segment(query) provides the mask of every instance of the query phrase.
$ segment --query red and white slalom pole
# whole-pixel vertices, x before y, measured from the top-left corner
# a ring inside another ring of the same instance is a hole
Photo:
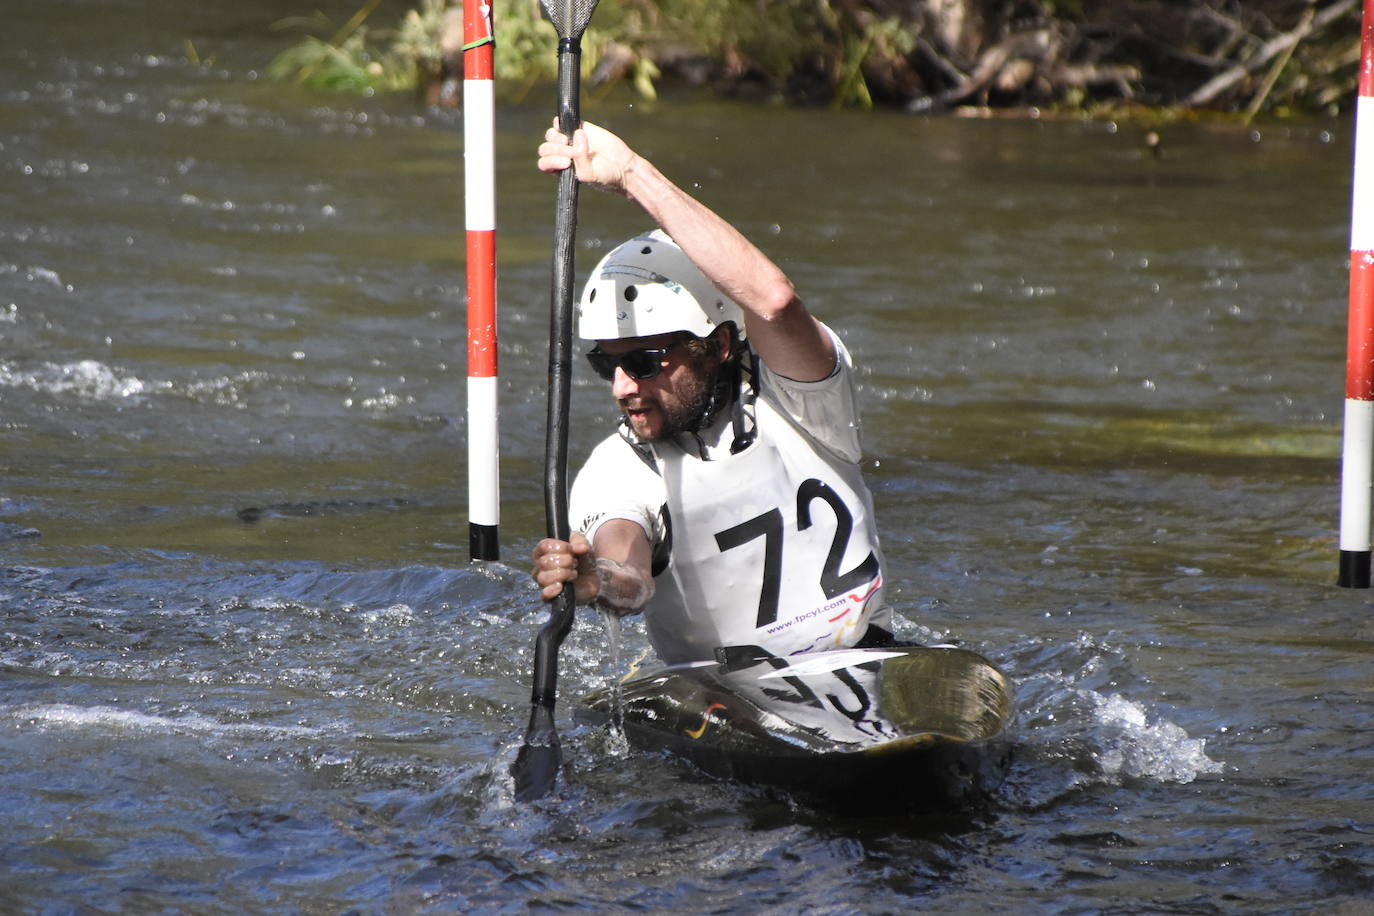
[[[493,0],[466,0],[464,7],[464,79],[463,98],[466,238],[468,489],[470,553],[472,560],[499,560],[499,467],[495,223],[494,115],[493,53],[494,49]]]
[[[1369,588],[1371,583],[1371,490],[1374,467],[1374,0],[1364,0],[1360,73],[1356,114],[1355,151],[1351,230],[1347,362],[1342,471],[1339,586],[1353,588]]]

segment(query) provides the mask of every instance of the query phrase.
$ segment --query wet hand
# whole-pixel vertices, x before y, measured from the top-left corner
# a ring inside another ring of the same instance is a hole
[[[558,596],[566,583],[574,582],[576,604],[586,604],[593,600],[598,593],[598,582],[590,544],[582,533],[574,533],[569,541],[547,538],[537,543],[532,553],[532,575],[541,590],[541,597],[548,602]]]
[[[554,125],[546,133],[544,142],[539,147],[538,168],[547,173],[556,173],[573,166],[579,181],[616,193],[624,193],[626,177],[639,157],[618,136],[586,121],[575,133],[571,141],[560,131],[555,118]]]

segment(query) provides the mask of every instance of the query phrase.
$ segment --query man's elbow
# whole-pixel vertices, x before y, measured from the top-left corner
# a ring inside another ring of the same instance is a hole
[[[783,278],[778,281],[770,284],[759,292],[755,299],[751,310],[758,319],[769,324],[784,324],[800,315],[806,315],[806,308],[790,281]]]

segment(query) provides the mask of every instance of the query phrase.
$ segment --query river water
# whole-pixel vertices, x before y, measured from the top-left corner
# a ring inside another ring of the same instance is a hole
[[[584,611],[561,655],[559,723],[571,767],[553,798],[517,805],[506,773],[526,724],[533,635],[544,616],[523,564],[543,528],[541,485],[546,325],[554,183],[532,170],[533,148],[554,107],[546,88],[499,107],[503,563],[470,565],[467,554],[461,117],[397,97],[339,97],[269,82],[260,71],[289,40],[282,3],[167,4],[60,0],[9,4],[0,73],[0,913],[881,912],[1359,912],[1374,899],[1370,594],[1334,587],[1352,129],[1349,121],[1165,128],[1158,158],[1138,125],[845,113],[678,97],[650,105],[614,95],[588,98],[583,113],[616,129],[764,244],[861,361],[868,458],[902,636],[972,647],[1016,680],[1015,764],[987,809],[941,819],[847,818],[764,791],[711,780],[678,761],[633,753],[571,716],[577,700],[645,651],[642,626],[628,621],[616,665],[601,620]],[[580,268],[644,223],[622,200],[583,194]],[[606,388],[579,365],[574,402],[574,460],[610,429]],[[311,2],[341,23],[356,2]]]

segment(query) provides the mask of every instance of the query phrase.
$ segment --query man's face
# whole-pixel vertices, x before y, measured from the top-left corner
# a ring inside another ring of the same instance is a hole
[[[613,397],[634,431],[642,440],[651,442],[667,438],[685,429],[697,419],[708,404],[721,362],[720,345],[715,337],[705,340],[705,352],[693,352],[702,348],[689,342],[683,346],[679,333],[646,337],[597,341],[601,352],[616,356],[638,349],[672,347],[661,359],[659,373],[651,379],[635,379],[618,366],[611,383]]]

